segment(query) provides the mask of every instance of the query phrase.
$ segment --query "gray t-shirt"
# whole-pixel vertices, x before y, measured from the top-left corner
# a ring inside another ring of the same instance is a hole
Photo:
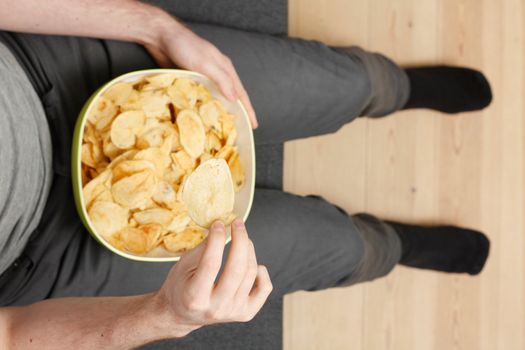
[[[50,132],[42,105],[27,76],[14,57],[6,47],[0,41],[0,274],[5,271],[22,252],[31,234],[35,229],[40,220],[48,195],[52,179],[52,149]]]

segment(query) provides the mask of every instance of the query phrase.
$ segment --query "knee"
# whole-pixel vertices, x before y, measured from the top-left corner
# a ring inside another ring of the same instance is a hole
[[[338,256],[338,261],[346,275],[353,275],[363,265],[365,257],[365,244],[361,235],[356,226],[352,222],[350,218],[348,218],[348,224],[337,226],[337,227],[332,234],[333,238],[330,249],[337,258]]]

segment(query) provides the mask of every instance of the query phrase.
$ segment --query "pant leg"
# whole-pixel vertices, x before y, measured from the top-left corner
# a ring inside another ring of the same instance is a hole
[[[350,216],[337,207],[318,197],[305,197],[268,189],[257,189],[251,212],[246,224],[250,236],[254,243],[259,264],[267,265],[274,287],[272,298],[279,298],[288,293],[300,290],[314,291],[334,287],[342,287],[372,280],[388,274],[399,261],[401,253],[401,243],[393,228],[375,217],[364,214]],[[130,261],[112,253],[98,244],[86,233],[71,242],[61,260],[61,271],[55,281],[50,297],[59,297],[73,295],[124,295],[144,293],[156,290],[161,284],[172,263],[147,263]],[[225,259],[229,251],[228,245],[225,251]]]
[[[274,285],[272,297],[279,297],[288,293],[300,290],[312,291],[335,287],[342,287],[372,280],[388,274],[399,261],[401,253],[401,244],[399,238],[391,226],[372,216],[364,214],[350,216],[342,210],[317,196],[300,196],[276,190],[256,190],[253,208],[247,223],[248,231],[254,243],[259,263],[267,265]]]
[[[223,52],[231,58],[242,81],[251,99],[260,122],[255,134],[257,143],[277,143],[289,140],[334,132],[347,123],[359,116],[383,116],[394,112],[403,107],[408,98],[410,89],[408,79],[404,71],[385,56],[368,52],[358,48],[331,48],[319,42],[271,36],[200,24],[193,24],[189,26],[198,34],[215,44]]]
[[[383,56],[366,52],[358,48],[334,49],[317,42],[278,37],[195,23],[191,28],[212,42],[231,57],[251,98],[260,121],[260,127],[254,132],[257,144],[276,143],[332,132],[361,115],[381,116],[395,111],[403,106],[408,96],[409,88],[408,80],[403,70]],[[141,46],[128,43],[80,38],[72,38],[16,34],[7,37],[10,45],[14,49],[43,99],[46,113],[49,117],[53,142],[55,170],[61,174],[68,175],[71,143],[74,126],[78,112],[89,95],[110,78],[134,70],[155,67],[155,63]]]
[[[303,197],[275,190],[257,189],[251,212],[246,224],[251,238],[254,242],[259,263],[267,266],[274,285],[273,298],[278,298],[285,294],[299,290],[317,290],[350,285],[371,280],[385,275],[393,269],[400,257],[401,245],[398,237],[390,226],[371,216],[365,215],[350,216],[335,206],[318,197]],[[31,241],[24,253],[31,263],[16,273],[25,275],[18,285],[4,285],[0,294],[1,305],[24,305],[47,298],[74,296],[101,296],[130,295],[151,292],[160,287],[173,263],[152,263],[132,261],[114,254],[94,240],[82,226],[72,205],[72,193],[68,182],[57,176],[51,192],[52,205],[48,206],[44,215],[45,220],[39,228],[39,235]],[[229,250],[228,245],[225,251],[225,259]]]

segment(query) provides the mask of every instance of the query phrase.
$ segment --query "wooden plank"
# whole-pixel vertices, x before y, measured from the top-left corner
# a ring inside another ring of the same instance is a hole
[[[370,121],[362,119],[344,128],[336,134],[288,143],[285,152],[285,188],[296,193],[319,193],[350,212],[365,211],[391,219],[432,223],[443,222],[480,229],[488,233],[492,241],[492,250],[488,265],[480,277],[457,276],[399,268],[386,278],[367,284],[339,290],[313,293],[297,293],[286,298],[284,349],[437,349],[525,349],[525,307],[524,303],[525,195],[525,101],[525,3],[521,0],[446,0],[375,0],[365,1],[351,0],[311,1],[290,0],[290,34],[338,45],[360,45],[386,54],[403,64],[443,63],[468,66],[483,70],[491,82],[495,96],[493,104],[486,111],[452,116],[422,110],[399,113],[391,118]]]

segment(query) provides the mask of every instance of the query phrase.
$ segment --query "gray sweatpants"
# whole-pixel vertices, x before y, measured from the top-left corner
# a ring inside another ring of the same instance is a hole
[[[25,251],[16,264],[0,277],[0,305],[23,305],[47,298],[75,296],[128,295],[153,291],[160,286],[172,264],[133,262],[115,255],[94,241],[82,226],[74,208],[69,169],[71,139],[77,115],[83,103],[96,88],[111,78],[128,71],[154,67],[154,62],[140,46],[134,44],[90,39],[0,33],[0,39],[9,46],[25,69],[43,102],[53,138],[54,178],[51,193],[40,224]],[[202,24],[190,24],[193,30],[216,45],[231,58],[251,98],[261,125],[255,132],[256,145],[281,143],[288,140],[333,132],[359,116],[382,116],[400,109],[408,97],[409,89],[407,77],[402,70],[385,57],[356,48],[336,49],[317,42],[293,39]],[[297,290],[316,290],[367,281],[388,274],[400,259],[400,241],[390,226],[372,216],[364,215],[351,216],[321,198],[297,196],[277,189],[257,188],[247,227],[255,246],[259,263],[268,267],[274,286],[272,299]]]

